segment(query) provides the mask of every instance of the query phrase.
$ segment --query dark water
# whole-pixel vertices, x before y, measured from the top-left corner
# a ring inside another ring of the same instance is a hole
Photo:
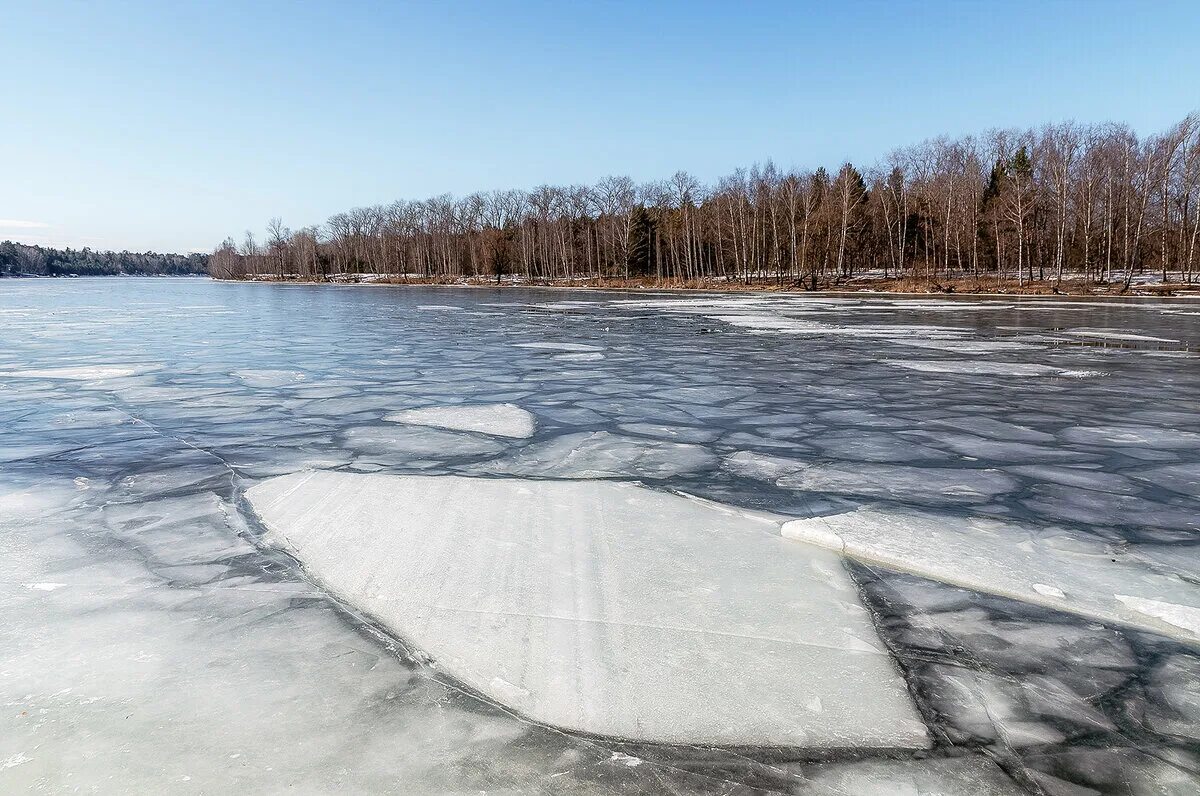
[[[191,280],[81,279],[0,281],[0,791],[586,792],[1005,793],[1193,793],[1200,789],[1200,659],[1190,635],[1094,619],[860,563],[849,564],[936,742],[931,753],[888,757],[803,750],[656,749],[577,738],[530,724],[463,690],[310,585],[286,556],[261,548],[240,495],[257,479],[304,469],[624,478],[798,518],[838,514],[863,506],[1056,529],[1173,579],[1172,605],[1199,606],[1200,303],[965,300],[608,294],[565,291],[254,285]],[[516,403],[538,418],[534,438],[504,441],[424,428],[399,433],[382,416],[411,406]],[[527,343],[567,344],[584,350],[521,347]]]

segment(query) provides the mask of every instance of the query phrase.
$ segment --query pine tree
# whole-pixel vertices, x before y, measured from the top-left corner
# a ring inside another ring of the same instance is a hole
[[[653,236],[655,232],[655,224],[650,214],[644,206],[640,205],[634,208],[630,225],[627,270],[627,274],[641,276],[649,274],[651,270],[653,246]]]

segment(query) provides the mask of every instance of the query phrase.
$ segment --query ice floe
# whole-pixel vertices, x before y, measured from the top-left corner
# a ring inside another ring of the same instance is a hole
[[[1170,343],[1178,343],[1178,340],[1118,330],[1090,329],[1074,329],[1065,331],[1064,334],[1079,337],[1131,341]]]
[[[399,454],[409,456],[430,456],[440,458],[446,457],[495,455],[505,450],[504,445],[497,441],[476,436],[421,426],[360,426],[347,429],[339,434],[344,446],[356,452],[371,455]]]
[[[578,361],[583,362],[603,360],[605,357],[603,353],[597,352],[579,352],[577,353],[567,353],[555,354],[553,358],[560,361]]]
[[[1189,431],[1151,426],[1129,425],[1116,426],[1085,426],[1070,428],[1062,432],[1061,436],[1065,441],[1083,444],[1120,447],[1127,446],[1174,449],[1191,448],[1200,447],[1200,432]]]
[[[603,347],[587,344],[567,342],[529,342],[525,343],[514,343],[514,347],[529,349],[559,352],[599,352],[604,350]]]
[[[1035,363],[1010,363],[970,360],[947,360],[943,361],[931,360],[905,360],[887,359],[882,361],[889,365],[919,372],[930,373],[958,374],[996,376],[1054,376],[1080,378],[1102,375],[1100,371],[1071,369]]]
[[[0,370],[0,378],[21,378],[81,381],[96,381],[123,378],[145,374],[156,370],[160,367],[156,365],[87,365],[83,366],[14,370]]]
[[[868,760],[852,762],[818,764],[804,770],[806,780],[798,792],[803,796],[969,796],[1012,796],[1026,792],[1005,775],[1001,768],[983,757],[960,757],[914,760]]]
[[[919,467],[864,463],[845,464],[829,463],[810,463],[742,451],[725,458],[724,466],[741,475],[774,481],[780,488],[913,502],[930,505],[949,505],[983,503],[1018,486],[1017,479],[993,469]]]
[[[565,478],[605,478],[636,477],[659,479],[710,468],[716,464],[718,458],[706,448],[698,445],[626,436],[603,431],[567,434],[524,448],[507,458],[478,465],[475,471],[488,473]]]
[[[231,373],[248,386],[258,388],[273,388],[305,382],[307,378],[304,372],[276,369],[240,369]]]
[[[535,420],[532,414],[516,405],[505,403],[480,405],[442,406],[412,409],[390,414],[384,417],[385,421],[463,431],[469,431],[510,438],[526,438],[533,435],[535,427]]]
[[[994,519],[864,507],[851,512],[787,522],[782,529],[783,537],[834,549],[852,558],[983,592],[1001,595],[1111,622],[1125,624],[1192,641],[1200,641],[1200,587],[1173,574],[1156,573],[1140,561],[1120,555],[1099,539],[1054,528],[1034,528]]]
[[[441,670],[500,703],[546,724],[597,735],[671,743],[843,747],[924,747],[928,740],[906,690],[837,556],[811,546],[789,544],[758,516],[622,483],[315,473],[279,477],[255,486],[246,495],[272,534],[327,588],[423,650]]]

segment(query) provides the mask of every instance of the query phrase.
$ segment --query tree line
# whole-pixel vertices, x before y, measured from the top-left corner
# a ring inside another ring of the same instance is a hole
[[[653,279],[665,282],[721,280],[765,281],[816,288],[864,276],[915,280],[994,279],[1023,283],[1071,278],[1129,285],[1136,277],[1193,282],[1200,261],[1200,114],[1192,114],[1162,133],[1140,137],[1127,125],[1062,123],[1026,130],[993,130],[978,136],[936,138],[892,152],[874,167],[861,170],[849,162],[834,170],[782,170],[770,162],[734,172],[708,186],[682,170],[666,180],[640,184],[627,177],[610,177],[590,186],[552,186],[400,201],[336,214],[322,225],[291,230],[272,218],[261,241],[248,231],[240,242],[226,238],[209,259],[209,272],[220,278],[293,278],[323,280],[350,274],[371,274],[400,279],[519,278],[536,281],[572,279]]]
[[[53,276],[76,275],[82,276],[135,275],[196,275],[206,273],[209,255],[198,253],[188,255],[132,252],[95,251],[89,248],[77,249],[58,249],[6,241],[0,242],[0,276]]]

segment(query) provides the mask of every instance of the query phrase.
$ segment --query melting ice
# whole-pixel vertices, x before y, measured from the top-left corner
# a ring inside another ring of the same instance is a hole
[[[640,295],[523,290],[337,289],[165,279],[5,281],[0,292],[0,704],[0,791],[255,792],[862,793],[1196,793],[1200,769],[1197,500],[1200,466],[1200,317],[1187,301],[1093,302],[774,295]]]

